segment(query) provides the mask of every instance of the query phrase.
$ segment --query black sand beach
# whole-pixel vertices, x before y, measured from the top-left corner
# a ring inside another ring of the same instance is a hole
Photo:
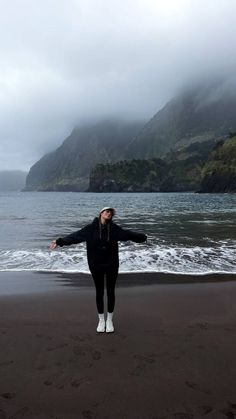
[[[0,273],[0,418],[55,418],[61,419],[94,418],[146,418],[150,419],[173,418],[236,418],[236,361],[235,354],[236,332],[236,283],[234,275],[191,276],[150,274],[121,274],[118,281],[116,308],[114,319],[115,334],[96,334],[97,319],[94,289],[89,275],[75,275],[30,273]]]

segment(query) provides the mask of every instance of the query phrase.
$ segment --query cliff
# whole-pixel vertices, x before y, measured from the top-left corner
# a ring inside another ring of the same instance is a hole
[[[201,185],[201,176],[202,170],[211,150],[215,146],[215,141],[208,141],[203,144],[196,143],[182,149],[181,151],[171,152],[163,159],[151,159],[147,160],[141,159],[135,159],[126,161],[122,161],[112,164],[99,164],[91,171],[89,191],[98,192],[169,192],[195,191],[199,189]]]
[[[90,169],[100,162],[113,162],[124,158],[124,149],[127,143],[143,126],[143,122],[133,122],[117,120],[105,120],[95,124],[88,125],[74,129],[70,136],[66,139],[60,147],[53,152],[42,157],[36,164],[32,166],[26,180],[26,186],[25,190],[50,191],[82,191],[88,189]]]
[[[223,81],[218,81],[213,83],[204,83],[200,85],[186,90],[184,93],[180,94],[168,103],[158,112],[154,116],[143,128],[141,132],[128,145],[126,154],[127,158],[140,158],[148,159],[156,157],[161,158],[165,157],[170,150],[178,150],[191,144],[196,143],[200,143],[214,139],[219,139],[228,134],[228,131],[236,131],[236,95],[229,85],[225,85]]]
[[[114,189],[119,190],[169,190],[193,190],[201,188],[202,169],[208,156],[206,150],[217,141],[226,137],[229,131],[236,131],[236,95],[233,89],[222,81],[212,83],[202,84],[187,90],[169,102],[146,124],[142,122],[131,122],[116,120],[107,120],[74,129],[72,133],[57,150],[43,157],[31,168],[26,181],[26,190],[59,191],[74,191]],[[108,166],[119,161],[122,162],[112,167]],[[97,164],[103,165],[96,168]],[[143,161],[148,159],[149,163]]]
[[[200,191],[203,192],[236,192],[236,135],[231,134],[229,138],[224,141],[218,142],[209,156],[209,158],[204,167],[202,171],[202,179]]]

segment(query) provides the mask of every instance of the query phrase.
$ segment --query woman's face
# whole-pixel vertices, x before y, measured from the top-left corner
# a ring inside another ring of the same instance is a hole
[[[101,222],[106,222],[111,220],[113,215],[113,211],[109,209],[108,210],[104,210],[101,214]]]

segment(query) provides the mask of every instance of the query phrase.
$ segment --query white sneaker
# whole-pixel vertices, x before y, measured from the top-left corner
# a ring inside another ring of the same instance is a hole
[[[99,314],[99,321],[96,331],[97,329],[98,334],[99,333],[105,332],[105,328],[106,324],[105,321],[104,314]]]
[[[107,333],[111,333],[114,332],[114,326],[112,320],[107,320],[106,323],[106,331]]]
[[[107,316],[106,327],[106,331],[107,333],[111,333],[114,332],[114,327],[112,319],[113,317],[113,313],[108,313]]]

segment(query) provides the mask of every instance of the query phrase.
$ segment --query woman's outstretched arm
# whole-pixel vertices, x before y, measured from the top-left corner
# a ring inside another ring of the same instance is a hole
[[[61,237],[57,239],[52,241],[49,247],[50,250],[54,250],[57,246],[63,247],[61,246],[68,246],[73,244],[77,244],[88,240],[89,235],[91,230],[91,223],[83,228],[66,236],[61,238]]]
[[[131,230],[127,229],[124,229],[119,226],[115,226],[117,227],[117,240],[120,241],[130,241],[128,240],[138,243],[142,243],[146,241],[147,241],[147,235],[143,233],[135,232]]]

